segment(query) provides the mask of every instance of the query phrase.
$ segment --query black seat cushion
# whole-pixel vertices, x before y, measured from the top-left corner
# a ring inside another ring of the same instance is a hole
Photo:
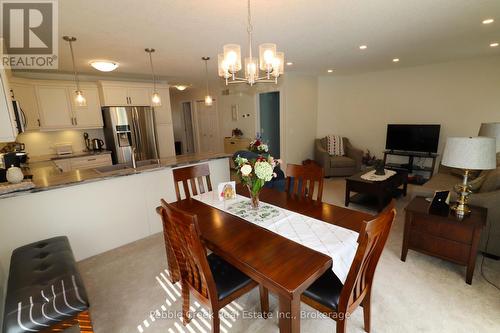
[[[313,300],[331,309],[335,310],[337,309],[341,291],[343,287],[342,283],[339,279],[333,272],[330,268],[325,273],[312,284],[303,294]]]
[[[216,286],[218,295],[218,299],[221,300],[225,298],[234,292],[244,287],[253,281],[250,278],[239,270],[218,256],[213,253],[207,256],[208,261]]]
[[[44,240],[27,245],[14,250],[11,259],[5,307],[5,313],[3,325],[3,332],[10,333],[17,333],[31,331],[39,331],[57,323],[68,319],[80,312],[87,310],[89,306],[83,282],[77,269],[75,260],[67,237],[62,236]]]

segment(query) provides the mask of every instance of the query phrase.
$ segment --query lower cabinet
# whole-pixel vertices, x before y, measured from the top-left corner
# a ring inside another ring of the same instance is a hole
[[[100,155],[91,155],[83,157],[79,157],[64,159],[55,160],[54,162],[61,172],[65,172],[69,171],[87,169],[91,169],[104,166],[112,165],[111,154],[102,154]]]

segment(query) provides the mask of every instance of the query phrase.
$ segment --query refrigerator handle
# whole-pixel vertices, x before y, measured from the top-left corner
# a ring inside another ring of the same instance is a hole
[[[138,119],[137,108],[133,107],[131,112],[132,116],[132,122],[134,130],[135,147],[136,149],[137,155],[139,160],[144,160],[143,155],[141,139],[140,127],[138,123]]]

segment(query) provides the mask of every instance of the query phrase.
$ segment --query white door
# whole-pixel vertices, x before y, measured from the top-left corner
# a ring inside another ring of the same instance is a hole
[[[26,123],[25,128],[26,131],[32,130],[36,130],[40,129],[40,119],[36,97],[35,92],[35,88],[33,85],[13,83],[10,86],[13,92],[15,100],[19,103],[25,118]]]
[[[219,145],[218,124],[216,104],[214,100],[213,106],[206,106],[203,101],[197,101],[196,113],[199,148],[199,152],[215,152],[219,151]]]
[[[128,103],[127,88],[125,87],[103,87],[103,89],[102,89],[104,101],[102,101],[104,106],[126,106],[130,103]]]
[[[69,101],[68,89],[64,86],[45,86],[39,85],[36,89],[38,97],[38,103],[42,128],[47,129],[59,129],[73,127],[73,114],[71,108],[71,104]]]
[[[150,89],[146,87],[140,87],[134,88],[136,87],[132,88],[128,88],[128,90],[129,104],[135,106],[150,106],[151,102]]]
[[[74,115],[76,119],[75,123],[77,128],[96,128],[103,127],[103,122],[101,110],[97,88],[83,88],[82,91],[85,98],[87,102],[87,106],[83,107],[77,106],[75,103],[74,98],[70,99],[72,100]],[[74,89],[69,89],[69,93],[73,93]]]

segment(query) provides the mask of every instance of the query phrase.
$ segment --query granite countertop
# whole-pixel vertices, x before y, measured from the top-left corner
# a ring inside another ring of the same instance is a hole
[[[67,172],[58,172],[56,167],[49,161],[40,161],[31,166],[33,173],[33,180],[35,188],[25,191],[14,192],[2,195],[0,195],[0,199],[59,188],[103,180],[118,177],[128,176],[148,172],[155,171],[170,167],[172,168],[211,160],[231,157],[231,154],[223,153],[202,153],[198,154],[181,155],[169,158],[159,159],[159,163],[136,168],[137,169],[130,168],[101,173],[93,169],[75,170]],[[41,171],[36,169],[41,167]]]
[[[33,156],[29,156],[29,163],[34,163],[50,161],[54,160],[67,159],[81,157],[98,155],[105,154],[111,154],[111,151],[107,150],[103,150],[99,151],[87,151],[75,152],[71,154],[65,155],[50,154],[46,155]]]

